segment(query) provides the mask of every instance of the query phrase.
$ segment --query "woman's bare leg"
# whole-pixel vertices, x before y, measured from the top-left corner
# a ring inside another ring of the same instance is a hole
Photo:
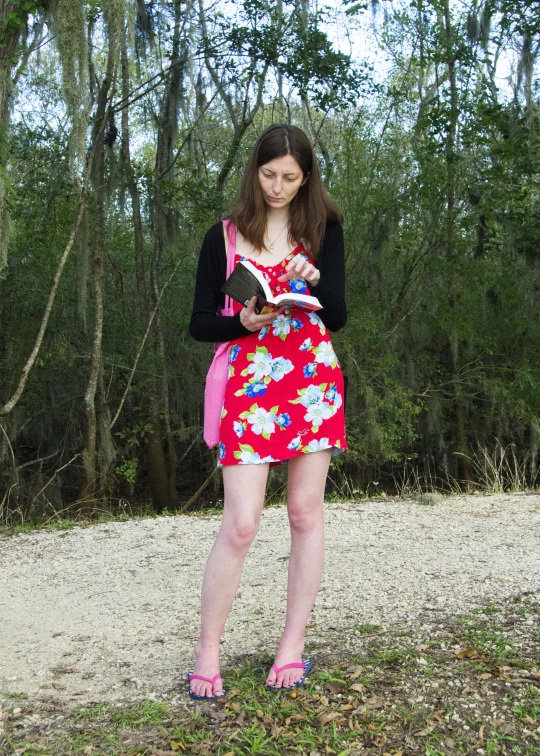
[[[201,603],[201,632],[195,648],[196,661],[194,673],[211,678],[219,672],[219,661],[220,639],[239,584],[245,557],[258,530],[263,507],[269,464],[255,465],[236,465],[223,467],[224,493],[224,510],[220,529],[209,556],[203,580]],[[200,680],[192,680],[191,689],[196,695],[205,696],[222,693],[223,686],[219,678],[213,688],[210,684]]]
[[[319,588],[324,562],[324,491],[332,450],[325,450],[296,457],[289,461],[288,494],[288,511],[291,534],[291,545],[288,576],[287,611],[284,631],[275,658],[275,663],[278,667],[301,660],[304,644],[305,628]],[[280,687],[288,687],[301,678],[303,673],[301,669],[284,670],[277,678],[275,672],[271,668],[266,683]]]

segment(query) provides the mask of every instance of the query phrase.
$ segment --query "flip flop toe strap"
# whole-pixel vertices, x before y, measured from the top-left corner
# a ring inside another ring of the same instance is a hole
[[[299,663],[291,663],[281,666],[283,667],[277,667],[274,662],[273,666],[272,664],[272,668],[276,672],[276,676],[277,675],[282,671],[286,669],[293,669],[291,668],[303,669],[305,668],[305,664],[301,662],[297,662]]]
[[[190,672],[188,676],[189,681],[194,680],[201,680],[210,683],[211,683],[213,686],[216,680],[221,678],[221,676],[218,672],[213,678],[209,678],[201,675],[194,674]]]

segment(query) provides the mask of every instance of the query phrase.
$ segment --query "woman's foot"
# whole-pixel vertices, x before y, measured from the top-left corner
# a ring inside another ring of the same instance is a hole
[[[219,654],[206,652],[197,648],[195,649],[196,663],[192,674],[208,678],[210,680],[219,674]],[[223,695],[223,684],[220,676],[213,683],[193,678],[190,682],[190,689],[192,693],[198,696],[209,698]]]
[[[281,670],[278,675],[273,667],[270,668],[266,682],[268,686],[279,688],[286,688],[291,687],[302,679],[304,673],[304,669],[299,667]],[[294,645],[280,645],[277,651],[274,662],[275,667],[280,668],[288,664],[302,662],[303,643]]]

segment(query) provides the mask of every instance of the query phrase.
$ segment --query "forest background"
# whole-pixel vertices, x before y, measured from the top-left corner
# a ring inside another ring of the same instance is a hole
[[[0,0],[0,524],[142,510],[177,511],[216,505],[221,497],[215,450],[209,452],[202,439],[203,385],[213,349],[188,337],[197,256],[206,229],[224,215],[236,195],[243,165],[257,134],[271,122],[290,122],[305,129],[314,142],[327,188],[345,212],[348,324],[332,338],[349,382],[346,416],[350,451],[335,461],[329,483],[338,496],[411,489],[536,486],[540,445],[540,254],[539,97],[540,7],[532,0],[386,0],[324,5],[313,0]],[[270,483],[278,496],[284,487],[284,471],[276,470]]]

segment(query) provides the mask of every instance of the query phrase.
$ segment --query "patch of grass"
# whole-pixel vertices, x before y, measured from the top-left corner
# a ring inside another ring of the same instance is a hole
[[[75,718],[76,721],[82,721],[96,719],[101,719],[108,715],[109,711],[111,710],[111,706],[104,704],[96,704],[88,708],[82,708],[77,714]]]
[[[540,690],[529,683],[526,687],[518,704],[512,708],[512,711],[518,715],[522,719],[528,718],[534,721],[540,718]]]
[[[115,705],[101,704],[65,713],[65,720],[56,722],[56,706],[52,706],[42,733],[38,733],[31,701],[19,707],[14,696],[6,721],[6,735],[14,751],[25,756],[151,756],[157,750],[206,756],[261,756],[304,756],[312,753],[354,756],[361,754],[421,754],[427,756],[476,753],[480,747],[484,754],[540,755],[540,692],[536,686],[539,652],[537,632],[517,618],[520,605],[504,604],[499,611],[482,612],[474,619],[438,618],[437,627],[410,623],[406,648],[396,643],[397,630],[380,633],[377,649],[368,648],[357,634],[347,640],[357,643],[352,654],[339,649],[334,640],[321,644],[313,658],[315,666],[303,688],[278,693],[265,690],[264,681],[272,658],[266,654],[253,655],[223,670],[228,696],[214,703],[200,704],[182,700],[143,700]],[[457,659],[455,651],[458,646],[476,649],[481,656]],[[498,666],[502,643],[512,649],[512,663]],[[536,621],[540,614],[538,603],[529,605]],[[521,669],[529,669],[531,677],[524,679]],[[429,665],[417,664],[420,655]],[[496,722],[491,703],[496,703]]]
[[[429,677],[434,676],[438,674],[438,671],[436,667],[430,665],[426,666],[423,665],[419,667],[419,670],[424,676]]]
[[[378,632],[380,629],[380,625],[367,623],[355,627],[355,632],[362,634]]]
[[[411,659],[412,649],[403,649],[397,648],[395,649],[390,649],[378,652],[376,656],[369,660],[371,663],[376,665],[383,664],[394,666],[401,666]]]
[[[167,706],[164,702],[156,701],[144,700],[140,702],[135,702],[118,710],[113,714],[110,720],[124,727],[132,727],[139,728],[149,724],[158,724],[168,717],[169,712]]]
[[[478,612],[482,613],[486,615],[492,615],[502,611],[502,609],[494,604],[493,605],[492,603],[478,609]]]
[[[500,663],[516,659],[517,653],[513,643],[505,636],[504,628],[497,624],[493,624],[488,627],[483,625],[481,626],[471,626],[467,628],[464,636],[470,646],[478,651],[488,655],[493,662]]]

